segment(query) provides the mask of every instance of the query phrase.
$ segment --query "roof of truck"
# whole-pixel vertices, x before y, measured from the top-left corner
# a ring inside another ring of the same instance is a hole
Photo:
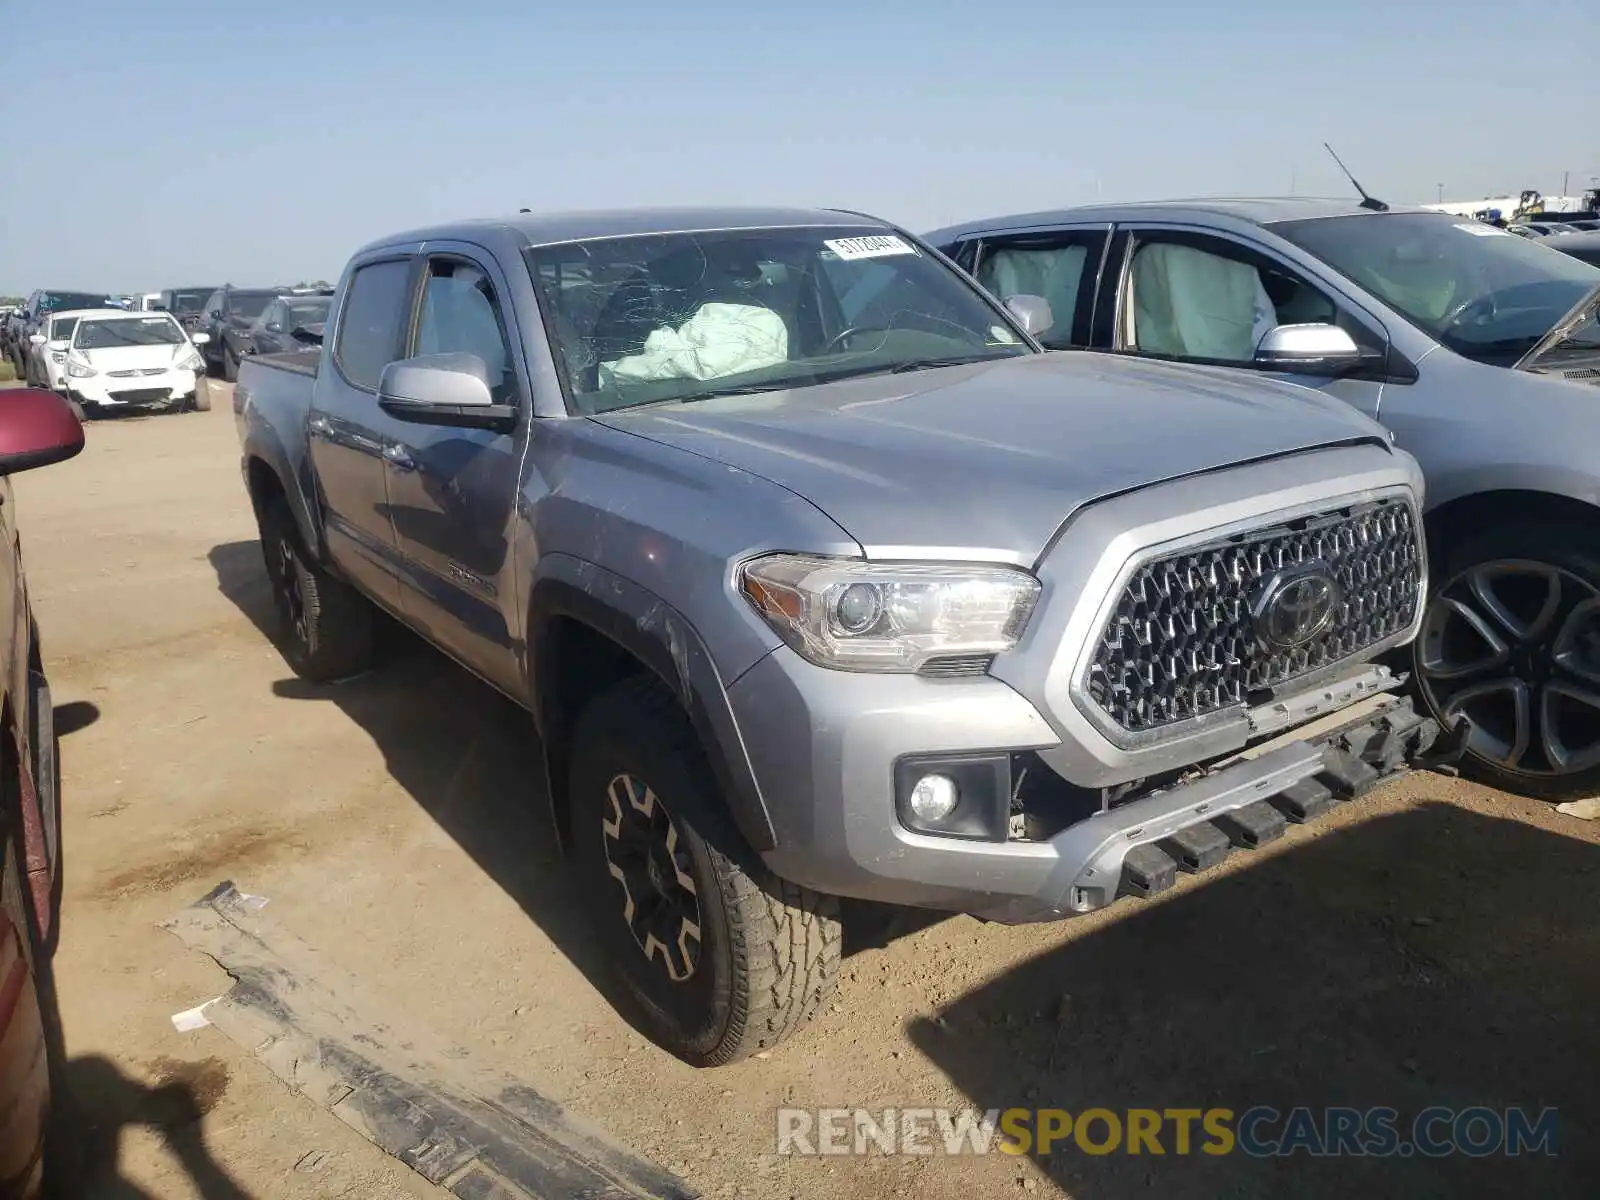
[[[1362,207],[1358,198],[1287,197],[1208,197],[1079,206],[995,217],[958,223],[924,235],[936,243],[977,232],[1010,228],[1046,227],[1062,223],[1090,221],[1119,222],[1151,218],[1211,220],[1221,218],[1262,225],[1281,221],[1335,217],[1384,215]],[[1430,211],[1420,208],[1396,205],[1387,210],[1390,214]]]
[[[636,208],[539,213],[520,213],[503,217],[463,221],[399,233],[371,244],[363,250],[390,245],[457,238],[475,231],[493,230],[513,232],[531,245],[545,245],[610,237],[719,230],[806,226],[866,226],[890,228],[882,219],[837,209],[768,207],[643,207]]]

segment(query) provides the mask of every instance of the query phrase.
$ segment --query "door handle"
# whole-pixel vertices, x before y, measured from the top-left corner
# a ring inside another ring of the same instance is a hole
[[[312,434],[329,437],[332,433],[332,424],[325,416],[313,415],[308,422],[308,429]]]
[[[402,471],[412,471],[416,469],[416,463],[404,446],[397,444],[391,444],[382,450],[382,457],[390,464]]]

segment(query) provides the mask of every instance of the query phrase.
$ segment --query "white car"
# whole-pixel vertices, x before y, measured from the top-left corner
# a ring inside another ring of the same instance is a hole
[[[205,366],[195,344],[204,342],[205,334],[188,335],[170,314],[102,310],[80,314],[69,338],[37,341],[50,353],[63,352],[64,384],[69,397],[86,411],[130,406],[204,410],[209,409],[209,395],[199,378]]]
[[[28,385],[42,387],[65,394],[67,390],[66,381],[66,343],[70,342],[79,319],[85,316],[114,317],[124,315],[119,310],[99,308],[66,310],[41,317],[41,331],[31,336],[25,350],[25,378]]]

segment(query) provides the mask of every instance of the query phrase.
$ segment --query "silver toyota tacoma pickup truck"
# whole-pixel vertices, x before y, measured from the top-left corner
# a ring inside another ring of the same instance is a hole
[[[1386,774],[1458,755],[1464,735],[1415,713],[1381,658],[1417,633],[1426,583],[1419,468],[1378,426],[1340,403],[1228,370],[1042,352],[1030,332],[1051,319],[1039,297],[995,301],[928,244],[879,219],[833,210],[649,210],[486,220],[400,234],[361,249],[343,272],[320,349],[246,360],[234,396],[245,473],[295,670],[334,681],[367,665],[374,608],[385,610],[530,710],[543,744],[548,793],[595,921],[659,1043],[693,1063],[720,1064],[775,1043],[826,1005],[838,969],[840,897],[956,911],[1006,923],[1066,917],[1162,890],[1365,791]]]

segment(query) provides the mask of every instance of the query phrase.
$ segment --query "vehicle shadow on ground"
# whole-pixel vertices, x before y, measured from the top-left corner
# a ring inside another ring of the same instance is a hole
[[[637,1027],[640,1019],[628,994],[619,987],[597,947],[588,915],[572,902],[573,893],[544,783],[540,748],[530,715],[409,632],[386,620],[380,624],[377,666],[362,676],[332,685],[311,684],[292,677],[273,684],[274,693],[286,698],[333,703],[368,734],[383,753],[390,775],[545,932],[616,1010]],[[277,640],[278,621],[259,545],[253,541],[219,545],[208,554],[221,590],[269,639]]]
[[[373,738],[384,754],[389,773],[540,927],[628,1021],[640,1024],[632,997],[619,987],[597,945],[589,915],[572,902],[573,891],[544,783],[541,753],[531,718],[519,707],[407,631],[386,620],[380,624],[378,665],[365,675],[336,684],[320,686],[289,677],[273,686],[281,697],[334,703]],[[222,592],[270,639],[278,638],[278,620],[260,548],[257,542],[237,542],[215,546],[208,556]],[[845,953],[885,944],[944,917],[858,904],[846,912]]]
[[[1039,1164],[1071,1194],[1110,1200],[1155,1194],[1180,1200],[1218,1197],[1592,1196],[1600,1171],[1600,1146],[1591,1135],[1600,1114],[1600,926],[1594,918],[1600,846],[1441,803],[1335,830],[1165,903],[1128,909],[1123,918],[1010,971],[909,1030],[914,1041],[980,1109],[1026,1106],[1069,1110],[1206,1109],[1391,1106],[1408,1141],[1414,1114],[1429,1106],[1558,1109],[1554,1157],[1308,1157],[1269,1158],[1199,1153],[1208,1138],[1197,1125],[1190,1155],[1177,1155],[1173,1124],[1163,1125],[1163,1154],[1086,1153],[1069,1139]],[[1104,1145],[1109,1127],[1099,1119],[1088,1128],[1090,1146]],[[1285,1130],[1280,1120],[1259,1127],[1274,1139]]]
[[[66,1095],[72,1129],[64,1135],[66,1164],[51,1164],[58,1177],[54,1184],[59,1195],[96,1200],[156,1200],[156,1194],[120,1176],[118,1164],[123,1131],[140,1126],[155,1130],[201,1200],[250,1200],[249,1196],[215,1160],[204,1142],[202,1119],[213,1097],[208,1095],[207,1072],[219,1064],[174,1064],[174,1075],[152,1087],[126,1077],[109,1059],[86,1055],[68,1062],[58,1086]]]

